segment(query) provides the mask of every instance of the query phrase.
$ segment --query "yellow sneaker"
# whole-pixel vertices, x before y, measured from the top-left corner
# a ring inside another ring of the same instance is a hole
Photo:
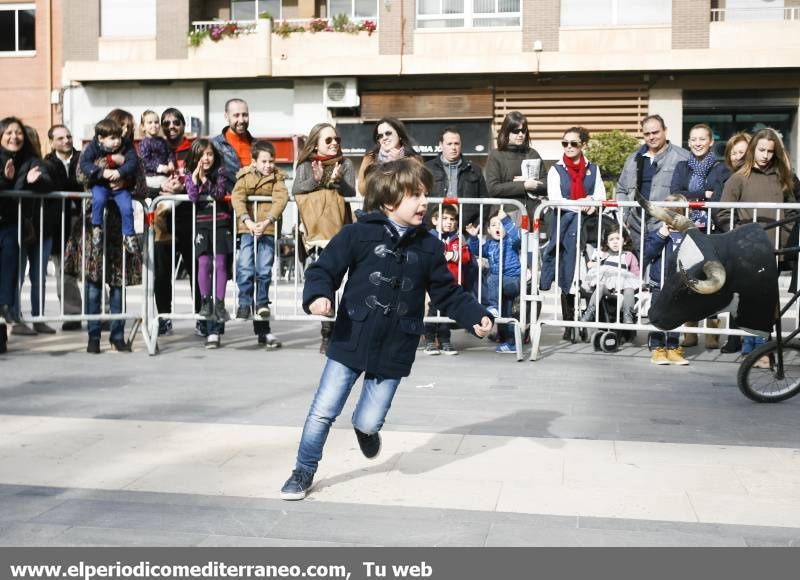
[[[683,347],[678,347],[676,348],[667,350],[666,355],[668,362],[675,365],[680,365],[682,366],[689,365],[689,361],[686,360],[683,356]]]
[[[652,352],[651,359],[651,363],[659,365],[666,365],[670,364],[667,355],[667,350],[663,347],[656,347]]]

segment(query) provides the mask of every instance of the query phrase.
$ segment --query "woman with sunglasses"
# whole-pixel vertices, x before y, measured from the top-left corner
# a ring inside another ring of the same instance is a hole
[[[539,160],[540,172],[543,162],[539,153],[529,145],[531,140],[527,120],[520,111],[512,111],[506,115],[498,132],[495,150],[491,152],[487,160],[485,172],[488,191],[490,197],[514,199],[525,203],[530,215],[537,203],[532,197],[546,194],[545,184],[536,176],[523,176],[522,165],[524,160]]]
[[[404,124],[398,119],[390,117],[384,117],[377,122],[373,131],[373,140],[375,144],[371,150],[365,155],[362,161],[358,176],[358,191],[363,196],[366,191],[366,176],[370,167],[382,165],[387,162],[409,157],[413,157],[422,162],[422,158],[413,148],[413,141],[410,137]]]
[[[297,203],[300,219],[303,225],[305,251],[318,255],[327,245],[331,238],[346,224],[352,221],[350,208],[345,198],[355,196],[355,170],[351,161],[343,157],[340,144],[341,140],[335,128],[328,123],[319,123],[312,128],[298,158],[298,163],[292,188],[292,193]],[[333,330],[333,322],[322,322],[320,352],[324,354]]]
[[[564,152],[562,158],[551,167],[547,176],[547,188],[548,198],[552,201],[593,199],[599,201],[606,200],[606,191],[598,166],[587,160],[583,152],[590,139],[590,133],[583,127],[571,127],[564,132],[561,143]],[[556,256],[558,254],[560,298],[563,320],[575,320],[575,295],[571,293],[578,250],[578,214],[582,212],[585,217],[596,213],[596,207],[563,207],[560,212],[560,220],[553,221],[550,241],[543,251],[542,271],[540,279],[540,289],[544,291],[549,290],[555,278]],[[562,338],[576,343],[576,327],[566,327]],[[580,334],[584,341],[587,337],[587,331],[581,327]],[[560,227],[560,232],[556,232],[556,227]],[[625,317],[630,313],[624,312]]]

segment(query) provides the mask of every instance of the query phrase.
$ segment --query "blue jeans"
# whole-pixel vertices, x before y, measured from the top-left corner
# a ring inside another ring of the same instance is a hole
[[[674,349],[678,347],[680,343],[680,333],[672,332],[650,332],[648,335],[648,346],[650,350],[660,347],[668,349]]]
[[[251,234],[240,234],[240,247],[237,260],[237,267],[236,280],[239,292],[238,299],[240,305],[253,306],[253,291],[255,279],[255,306],[267,305],[269,301],[269,288],[275,252],[274,236],[264,235],[256,237]]]
[[[316,472],[328,434],[332,425],[341,412],[355,382],[362,372],[328,358],[318,388],[306,419],[297,456],[296,468],[311,473]],[[380,431],[390,407],[400,379],[369,377],[364,379],[362,391],[352,417],[352,425],[363,433],[372,434]]]
[[[86,314],[100,314],[103,289],[101,284],[92,282],[87,279],[85,282],[84,293],[86,305]],[[110,314],[117,314],[122,312],[122,288],[119,286],[111,286],[109,298]],[[113,342],[119,340],[124,340],[124,330],[125,324],[124,320],[115,320],[111,322],[110,333],[110,340]],[[98,320],[88,321],[88,334],[90,339],[95,339],[99,340],[101,336],[101,321]]]
[[[123,189],[115,191],[105,186],[100,185],[96,185],[91,188],[92,196],[92,225],[102,227],[103,221],[103,214],[108,198],[111,197],[117,205],[119,209],[122,221],[122,232],[124,236],[135,236],[132,200],[131,193],[127,190]]]
[[[28,273],[31,286],[30,294],[31,304],[31,313],[33,317],[44,314],[45,284],[47,273],[47,266],[53,243],[52,237],[43,238],[42,243],[41,255],[44,259],[40,259],[39,237],[37,236],[34,244],[22,248],[22,257],[21,268],[19,272],[19,284],[20,290],[24,281],[26,265],[30,265]],[[18,297],[15,306],[15,313],[18,319],[21,318],[21,301]],[[42,308],[40,313],[40,295],[43,299]],[[40,292],[40,282],[41,284],[41,295]]]
[[[486,276],[486,297],[484,301],[486,306],[492,307],[497,309],[502,317],[512,317],[514,298],[520,294],[520,286],[519,275],[512,276],[504,275],[502,281],[502,300],[499,300],[500,286],[500,275],[491,273]],[[505,342],[513,337],[513,324],[500,324],[498,327],[498,337]]]
[[[743,336],[742,339],[742,344],[741,353],[745,355],[749,354],[751,352],[756,348],[766,343],[767,339],[763,337],[757,336]]]
[[[0,305],[12,307],[15,303],[18,286],[17,287],[18,247],[17,238],[18,234],[16,221],[12,224],[0,225]]]

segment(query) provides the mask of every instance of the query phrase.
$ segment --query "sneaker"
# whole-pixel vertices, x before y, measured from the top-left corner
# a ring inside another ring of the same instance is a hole
[[[459,354],[452,344],[453,343],[443,343],[441,347],[441,352],[442,354],[451,356]]]
[[[220,338],[218,334],[209,334],[206,341],[205,348],[208,349],[215,349],[219,348],[220,344]]]
[[[214,308],[213,304],[213,300],[210,296],[202,298],[201,305],[198,315],[203,318],[211,318]]]
[[[100,343],[100,339],[89,339],[87,346],[86,352],[93,354],[101,354]]]
[[[271,313],[271,311],[268,305],[257,306],[256,312],[257,316],[262,320],[269,320]]]
[[[168,319],[159,319],[158,332],[158,336],[169,336],[173,334],[173,327],[172,320]]]
[[[257,337],[259,346],[260,345],[264,345],[264,347],[267,343],[267,338],[266,334],[259,334]]]
[[[82,328],[82,323],[79,321],[69,321],[63,323],[61,327],[62,331],[80,331]]]
[[[250,318],[251,314],[251,309],[249,305],[244,305],[240,304],[237,309],[236,316],[237,320],[238,319],[246,320]]]
[[[202,337],[208,337],[207,325],[205,320],[197,320],[196,323],[195,328],[193,332],[195,336]]]
[[[124,236],[124,244],[125,248],[129,253],[134,254],[139,253],[139,245],[137,237],[134,235],[129,236]]]
[[[516,354],[516,347],[515,343],[511,342],[504,342],[496,347],[495,352],[505,354]]]
[[[5,304],[0,306],[0,316],[2,316],[8,326],[14,323],[14,319],[11,307]]]
[[[45,334],[55,334],[57,331],[45,323],[39,322],[33,324],[33,328],[36,333]]]
[[[291,501],[301,500],[305,498],[312,486],[313,482],[314,474],[310,474],[302,470],[294,469],[290,477],[285,483],[281,489],[280,493],[281,499]]]
[[[666,365],[671,364],[667,356],[667,350],[663,347],[656,347],[652,352],[651,359],[651,363],[658,365]]]
[[[753,364],[753,368],[766,369],[770,369],[771,367],[770,360],[768,356],[762,356]]]
[[[16,322],[12,324],[11,333],[12,335],[25,336],[34,336],[38,333],[32,328],[21,322]]]
[[[225,307],[224,300],[220,299],[216,299],[214,307],[214,316],[218,321],[225,322],[230,320],[230,316],[228,312]]]
[[[689,365],[689,361],[686,360],[683,356],[683,347],[678,347],[676,348],[667,350],[667,358],[670,363],[676,365],[682,366]]]
[[[368,459],[374,459],[379,454],[381,447],[381,438],[379,433],[369,434],[364,433],[356,429],[354,429],[362,454]]]
[[[92,244],[95,249],[99,249],[102,247],[103,239],[103,229],[99,226],[94,226],[92,229],[92,234],[91,238]]]
[[[132,352],[131,345],[122,339],[119,339],[110,341],[111,347],[113,352]]]
[[[282,344],[276,336],[272,333],[268,333],[265,338],[266,338],[266,348],[270,350],[281,348]]]
[[[435,342],[427,342],[425,347],[423,351],[424,354],[432,356],[440,355],[440,350],[436,346]]]

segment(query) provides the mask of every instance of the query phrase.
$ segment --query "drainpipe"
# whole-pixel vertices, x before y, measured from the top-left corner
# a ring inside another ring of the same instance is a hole
[[[49,124],[48,128],[54,124],[53,105],[52,101],[53,83],[53,28],[52,13],[53,15],[52,4],[53,0],[47,0],[46,6],[47,12],[46,22],[48,27],[47,40],[47,50],[45,51],[47,64],[47,79],[48,119]]]

